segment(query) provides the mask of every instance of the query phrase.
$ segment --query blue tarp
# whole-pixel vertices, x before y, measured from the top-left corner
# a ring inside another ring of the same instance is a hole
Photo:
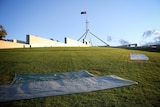
[[[130,55],[130,60],[145,60],[143,61],[148,60],[150,59],[145,55],[143,54],[138,54],[132,53]]]
[[[26,82],[22,82],[13,84],[5,85],[0,85],[0,102],[27,99],[43,97],[60,95],[76,93],[87,92],[95,91],[113,88],[137,84],[137,82],[132,81],[128,80],[112,75],[95,77],[86,71],[87,75],[91,75],[92,76],[82,77],[84,76],[72,79],[61,79],[42,81],[37,80],[39,81],[30,82],[32,81]],[[68,76],[70,73],[69,71],[67,74]],[[73,72],[71,73],[72,75],[73,73]],[[76,72],[74,73],[75,75],[76,73]],[[34,74],[35,76],[37,75],[35,74]]]

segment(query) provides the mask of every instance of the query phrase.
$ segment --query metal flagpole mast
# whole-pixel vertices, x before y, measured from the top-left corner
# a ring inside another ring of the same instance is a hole
[[[86,31],[78,40],[78,41],[82,39],[85,35],[86,38],[87,33],[87,29]],[[79,14],[86,14],[86,13],[86,11],[83,11]],[[86,19],[87,19],[87,15],[86,15]]]
[[[87,37],[88,36],[90,44],[92,45],[91,37],[90,37],[89,22],[87,18],[87,12],[86,11],[82,11],[81,14],[86,14],[86,32],[78,39],[78,41],[82,38],[83,38],[83,43]],[[84,38],[83,37],[84,37]]]
[[[89,27],[89,22],[87,18],[87,13],[86,16],[86,33],[85,40],[87,36],[88,36],[90,44],[92,45],[92,41],[91,40]]]
[[[86,31],[78,40],[78,41],[82,38],[84,37],[83,42],[84,44],[84,41],[87,37],[88,35],[89,41],[92,47],[92,43],[91,39],[90,34],[92,35],[99,40],[105,44],[107,45],[105,46],[110,46],[108,44],[97,36],[90,32],[89,27],[89,22],[87,18],[87,12],[86,11],[82,11],[81,14],[86,14]]]

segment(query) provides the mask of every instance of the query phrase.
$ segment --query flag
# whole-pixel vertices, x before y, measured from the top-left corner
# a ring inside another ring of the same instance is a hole
[[[81,14],[86,14],[87,12],[86,11],[82,11]]]

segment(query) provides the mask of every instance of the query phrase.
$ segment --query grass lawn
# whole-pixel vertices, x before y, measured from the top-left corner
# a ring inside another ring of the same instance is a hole
[[[136,50],[117,48],[94,47],[80,48],[69,48],[71,47],[66,48],[60,47],[54,48],[43,48],[21,49],[0,49],[0,84],[9,84],[12,80],[15,73],[41,73],[62,72],[66,72],[78,70],[98,71],[102,75],[116,75],[120,77],[138,82],[140,84],[135,85],[117,88],[106,90],[91,92],[82,93],[66,95],[57,96],[40,98],[24,100],[7,102],[0,103],[0,107],[3,106],[10,107],[160,107],[160,52],[150,52],[146,50],[144,51],[140,50]],[[147,55],[149,57],[149,61],[130,61],[129,53],[139,53]]]

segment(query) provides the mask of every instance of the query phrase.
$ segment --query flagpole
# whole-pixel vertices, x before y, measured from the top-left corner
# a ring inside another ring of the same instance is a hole
[[[91,40],[89,27],[89,22],[87,18],[87,13],[86,16],[86,33],[85,40],[88,35],[89,41],[92,47],[92,41]]]
[[[92,46],[93,46],[92,43],[91,37],[90,33],[91,35],[89,28],[89,24],[87,10],[86,13],[86,25],[87,35],[89,39],[89,41],[91,45]]]
[[[85,14],[86,16],[86,31],[78,40],[78,41],[83,37],[84,37],[83,42],[84,44],[88,35],[89,42],[91,46],[93,46],[92,43],[90,35],[91,36],[92,35],[105,44],[107,45],[105,46],[109,46],[109,45],[97,36],[90,32],[89,27],[89,23],[87,13],[87,11],[82,11],[81,14]]]
[[[84,37],[83,42],[84,42],[88,35],[89,40],[89,44],[90,43],[92,47],[92,43],[90,35],[89,27],[89,23],[88,18],[87,11],[82,11],[81,14],[85,14],[86,16],[86,31],[78,40],[78,41],[83,37]]]

